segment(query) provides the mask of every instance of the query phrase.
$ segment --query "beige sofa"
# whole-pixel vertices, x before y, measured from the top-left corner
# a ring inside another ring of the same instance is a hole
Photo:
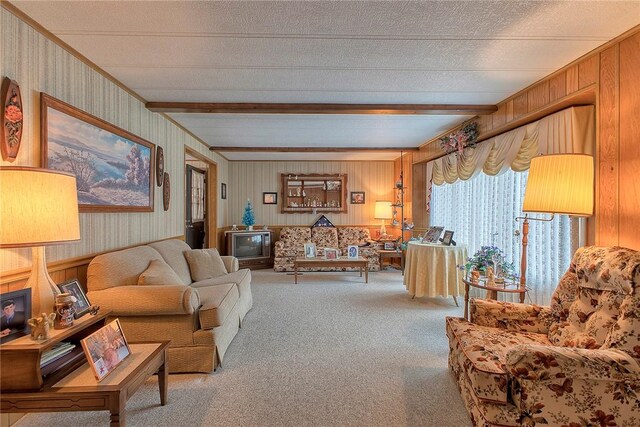
[[[212,372],[219,366],[229,345],[237,333],[246,314],[252,308],[251,281],[251,272],[247,269],[238,270],[238,259],[228,256],[221,257],[228,274],[195,282],[193,281],[185,252],[192,250],[184,241],[173,239],[100,255],[92,260],[88,268],[87,295],[92,304],[100,305],[102,310],[110,310],[109,320],[120,318],[126,338],[130,341],[150,341],[171,340],[169,351],[169,371],[173,373],[182,372]],[[157,284],[149,285],[139,284],[140,276],[147,272],[152,262],[165,268],[167,283],[161,277],[154,280]]]

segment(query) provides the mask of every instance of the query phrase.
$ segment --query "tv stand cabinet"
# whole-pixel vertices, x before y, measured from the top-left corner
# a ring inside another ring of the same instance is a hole
[[[160,392],[160,403],[165,406],[167,399],[168,373],[166,366],[166,354],[170,341],[151,343],[130,343],[131,354],[117,367],[101,381],[97,382],[79,341],[102,327],[109,312],[105,312],[95,316],[86,315],[76,320],[71,328],[52,331],[52,337],[48,340],[41,342],[34,341],[28,336],[0,345],[1,375],[0,412],[9,413],[86,411],[110,411],[110,427],[124,426],[124,410],[127,401],[146,380],[151,375],[157,372]],[[62,341],[72,342],[77,345],[72,352],[40,369],[40,358],[42,353]]]
[[[270,230],[257,229],[252,231],[246,230],[233,230],[225,232],[225,239],[226,255],[234,256],[238,258],[239,268],[248,268],[253,270],[262,269],[268,269],[273,268],[274,261],[272,256],[273,252],[273,232]],[[234,236],[253,235],[259,235],[268,236],[267,244],[268,248],[268,256],[257,256],[244,258],[235,251],[233,240]]]

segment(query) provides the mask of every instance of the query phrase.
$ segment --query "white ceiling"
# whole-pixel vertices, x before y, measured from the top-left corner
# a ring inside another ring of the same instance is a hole
[[[640,0],[626,1],[477,1],[369,2],[299,1],[295,2],[131,1],[12,1],[17,7],[148,101],[303,103],[494,104],[640,23]],[[306,115],[192,114],[170,114],[173,118],[211,146],[248,147],[416,147],[470,116]],[[228,159],[334,159],[337,154],[222,152]],[[350,158],[367,159],[395,159],[399,153],[355,152]]]

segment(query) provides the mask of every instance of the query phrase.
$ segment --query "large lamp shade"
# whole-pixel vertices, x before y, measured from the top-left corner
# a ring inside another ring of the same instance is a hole
[[[45,253],[43,245],[59,244],[80,239],[78,206],[77,199],[76,180],[73,175],[45,169],[17,167],[1,167],[0,172],[0,248],[32,247],[32,271],[25,287],[32,287],[32,305],[34,314],[48,313],[53,309],[54,297],[58,291],[55,284],[48,274],[46,267]]]
[[[591,216],[593,212],[594,188],[594,165],[592,156],[580,154],[556,154],[536,157],[532,159],[523,204],[523,211],[544,213],[563,214],[577,216]]]
[[[374,215],[374,219],[382,219],[384,220],[392,218],[392,201],[376,201]]]

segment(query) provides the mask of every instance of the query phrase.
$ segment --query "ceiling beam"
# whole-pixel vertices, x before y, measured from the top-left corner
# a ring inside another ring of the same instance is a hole
[[[392,115],[487,115],[497,111],[497,106],[493,105],[419,104],[334,104],[312,103],[203,103],[181,102],[146,102],[146,108],[154,112],[171,113],[198,113],[221,114],[352,114],[365,115],[369,114]]]
[[[391,151],[395,152],[406,151],[418,151],[418,147],[355,147],[267,147],[263,146],[257,147],[237,147],[213,146],[209,148],[211,151],[224,152],[355,152],[359,151],[374,152],[386,152]]]

